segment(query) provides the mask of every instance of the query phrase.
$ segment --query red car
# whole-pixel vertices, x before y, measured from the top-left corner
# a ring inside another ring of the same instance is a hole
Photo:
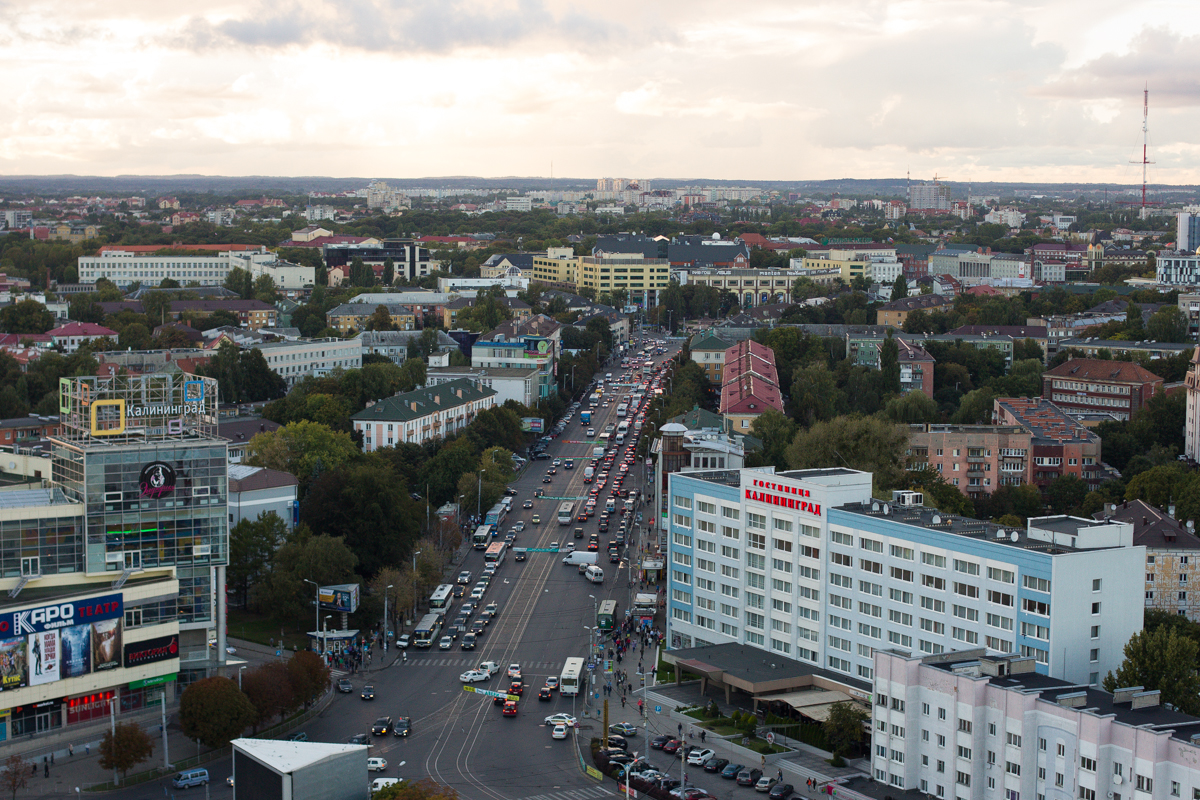
[[[598,543],[593,541],[588,544],[587,549],[589,551],[598,551],[599,547],[598,548]]]
[[[663,752],[672,754],[678,751],[683,743],[677,739],[672,739],[662,746]]]
[[[520,696],[523,695],[523,683],[520,681],[512,681],[510,688],[509,693]]]
[[[505,716],[516,716],[518,712],[518,706],[516,702],[512,701],[506,701],[503,706],[502,713]]]

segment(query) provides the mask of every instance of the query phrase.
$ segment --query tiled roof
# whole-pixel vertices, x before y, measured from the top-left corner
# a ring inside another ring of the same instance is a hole
[[[964,325],[950,332],[950,334],[958,334],[971,336],[980,335],[1010,336],[1016,339],[1032,338],[1037,339],[1044,339],[1048,336],[1046,326],[1002,325],[997,326],[977,325]]]
[[[112,252],[140,254],[151,254],[165,250],[222,252],[256,250],[263,249],[261,245],[237,244],[173,244],[169,245],[106,245],[101,247],[99,252],[101,255]]]
[[[117,337],[116,332],[101,325],[93,323],[72,322],[67,324],[53,329],[46,333],[53,337],[84,336],[108,336]]]
[[[1200,538],[1183,524],[1156,508],[1141,500],[1134,500],[1117,505],[1112,511],[1097,512],[1093,517],[1098,520],[1108,519],[1131,523],[1133,527],[1133,545],[1156,549],[1187,550],[1200,549]]]
[[[735,380],[725,382],[722,387],[720,409],[722,414],[739,413],[761,413],[772,407],[782,413],[784,409],[779,389],[776,385],[764,380],[753,374],[746,374]]]
[[[890,311],[907,311],[937,307],[952,304],[954,299],[935,294],[917,295],[895,300],[881,306],[881,310]]]
[[[709,335],[698,341],[690,345],[690,351],[726,351],[731,347],[730,343],[713,335]]]
[[[723,383],[735,382],[746,376],[752,375],[777,387],[779,381],[773,351],[768,347],[752,340],[744,340],[726,350],[724,360]]]
[[[1163,379],[1140,366],[1132,362],[1102,360],[1098,359],[1072,359],[1044,373],[1044,375],[1082,380],[1086,379],[1135,383],[1161,383]]]
[[[447,410],[496,395],[493,389],[478,386],[468,379],[459,379],[384,399],[352,416],[353,420],[370,422],[374,421],[403,422],[418,419],[439,411]]]
[[[236,443],[242,443],[247,442],[259,433],[272,432],[280,428],[279,424],[264,418],[252,418],[248,419],[235,419],[218,422],[218,436]]]

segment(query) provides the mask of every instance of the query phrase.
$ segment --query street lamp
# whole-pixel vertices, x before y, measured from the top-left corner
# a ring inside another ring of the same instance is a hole
[[[417,607],[417,558],[421,553],[421,551],[415,551],[413,555],[413,620],[416,621]]]
[[[389,590],[393,588],[393,585],[387,585],[385,592],[384,634],[384,651],[387,652],[388,642],[389,619],[388,616],[388,598],[390,593]]]
[[[242,673],[248,666],[240,666],[238,670],[238,681],[239,691],[243,690],[242,689]]]
[[[323,652],[328,654],[327,639],[328,621],[332,615],[325,615],[323,623]]]
[[[314,581],[307,579],[302,579],[307,583],[314,585],[316,592],[314,606],[314,634],[320,629],[319,601],[319,585]]]

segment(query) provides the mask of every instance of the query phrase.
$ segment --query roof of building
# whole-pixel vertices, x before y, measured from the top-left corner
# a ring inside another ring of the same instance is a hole
[[[70,504],[74,503],[58,487],[46,489],[28,489],[0,492],[0,509],[23,508],[38,506]]]
[[[986,325],[964,325],[950,332],[951,335],[986,335],[1009,336],[1015,339],[1023,339],[1027,338],[1040,339],[1047,338],[1047,326],[1007,325],[990,326]]]
[[[702,266],[708,264],[732,264],[738,256],[748,260],[749,256],[749,248],[744,245],[723,244],[719,245],[691,244],[669,244],[667,248],[667,259],[673,264],[686,264]]]
[[[386,398],[352,416],[353,421],[408,421],[490,397],[494,397],[497,393],[492,389],[479,386],[470,380],[463,378]]]
[[[852,503],[835,507],[837,511],[864,516],[889,519],[893,522],[980,541],[993,542],[997,545],[1044,552],[1051,554],[1075,552],[1078,548],[1074,548],[1066,544],[1029,536],[1027,532],[1020,529],[1003,526],[987,521],[958,516],[927,507],[902,506],[895,503],[874,500],[870,503]]]
[[[562,327],[557,321],[543,314],[537,314],[521,320],[510,320],[503,323],[481,337],[478,342],[496,341],[500,336],[507,340],[514,340],[523,336],[531,336],[546,337],[551,336]]]
[[[57,426],[60,420],[56,417],[25,416],[0,420],[0,429],[21,428],[40,428],[46,426]]]
[[[898,360],[902,362],[910,361],[931,363],[935,361],[934,357],[922,347],[901,337],[895,337],[898,350]],[[881,340],[878,346],[882,346]]]
[[[771,408],[784,412],[784,407],[778,386],[751,373],[747,373],[735,380],[727,381],[722,386],[720,404],[722,414],[760,414]]]
[[[254,491],[298,485],[298,479],[289,473],[261,467],[257,467],[240,464],[233,464],[228,466],[228,489],[230,493]]]
[[[277,431],[281,426],[277,423],[265,418],[234,418],[218,422],[218,436],[233,442],[247,442],[259,433]]]
[[[1029,432],[1034,438],[1033,444],[1095,443],[1099,443],[1099,436],[1047,399],[1038,398],[998,398],[994,401],[996,408],[1004,410],[1003,418]]]
[[[745,376],[754,375],[775,386],[779,383],[773,349],[753,340],[747,339],[739,342],[725,351],[724,358],[723,384],[727,384],[741,379]]]
[[[276,312],[275,306],[256,299],[191,299],[171,301],[170,308],[172,312],[193,310],[204,311],[215,311],[219,310],[234,311],[267,311]]]
[[[726,427],[726,420],[719,414],[694,406],[693,409],[668,420],[668,423],[684,425],[685,430],[698,430],[707,428],[722,429]]]
[[[397,346],[402,344],[406,345],[412,341],[419,339],[423,333],[422,329],[411,331],[362,331],[355,337],[361,340],[364,348],[378,346]],[[438,329],[438,346],[458,347],[458,343],[445,332]]]
[[[715,677],[719,680],[733,679],[752,693],[781,690],[779,683],[795,682],[797,686],[812,685],[805,676],[818,675],[840,684],[852,687],[868,693],[873,690],[870,683],[748,645],[736,643],[668,650],[668,660],[681,665],[685,669]]]
[[[1090,359],[1072,359],[1043,373],[1048,376],[1078,379],[1086,379],[1132,383],[1161,383],[1163,379],[1137,364],[1132,362]]]
[[[235,749],[241,750],[272,769],[282,774],[292,773],[307,766],[319,763],[329,758],[349,753],[360,753],[365,761],[368,753],[368,745],[338,744],[306,741],[302,742],[279,740],[239,738],[231,742]]]
[[[71,322],[47,331],[48,335],[52,337],[87,336],[117,336],[116,332],[101,325],[93,323]]]
[[[1114,520],[1131,523],[1133,527],[1133,545],[1138,546],[1145,546],[1152,549],[1181,550],[1200,549],[1200,538],[1182,522],[1174,519],[1164,512],[1142,500],[1128,501],[1094,515],[1097,520]]]
[[[922,294],[894,300],[881,306],[879,310],[890,311],[909,311],[953,304],[953,298],[935,294]]]
[[[494,254],[487,259],[480,267],[494,267],[506,261],[511,265],[520,269],[531,269],[533,265],[532,261],[535,255],[541,256],[545,254],[529,253],[505,253],[501,254]]]
[[[535,365],[528,368],[498,367],[444,366],[446,367],[426,367],[427,375],[455,375],[470,376],[474,379],[480,377],[518,379],[527,379],[541,371]]]
[[[254,250],[265,251],[265,247],[261,245],[239,244],[172,244],[168,245],[105,245],[100,248],[99,254],[112,253],[131,253],[137,255],[143,255],[154,254],[160,251],[207,251],[217,253],[221,252]]]

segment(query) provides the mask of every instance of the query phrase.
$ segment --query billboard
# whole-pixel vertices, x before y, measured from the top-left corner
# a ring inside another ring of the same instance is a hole
[[[544,358],[552,354],[552,343],[548,339],[537,337],[526,337],[524,340],[524,358]]]
[[[8,637],[70,627],[85,623],[121,618],[123,614],[123,595],[119,593],[78,600],[52,604],[16,611],[0,613],[0,636]]]
[[[342,584],[344,585],[324,586],[318,588],[318,604],[320,609],[345,613],[354,613],[359,605],[359,584]]]
[[[0,640],[0,691],[15,689],[25,685],[27,681],[27,640],[24,636],[8,638]]]
[[[179,657],[179,635],[174,634],[126,644],[123,648],[123,665],[127,668],[164,661]]]
[[[92,647],[92,671],[97,672],[121,667],[121,620],[117,619],[91,623]]]
[[[59,664],[61,652],[60,631],[56,629],[28,635],[28,641],[27,660],[29,668],[29,685],[41,685],[59,680],[60,675]]]
[[[0,664],[0,691],[49,684],[64,678],[78,677],[121,666],[123,601],[121,593],[57,603],[0,614]]]
[[[542,433],[544,430],[544,420],[541,418],[522,418],[522,431],[527,432]]]

